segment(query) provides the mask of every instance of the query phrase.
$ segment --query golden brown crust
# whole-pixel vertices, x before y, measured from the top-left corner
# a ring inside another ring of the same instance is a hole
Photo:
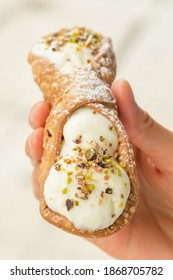
[[[118,117],[114,100],[111,94],[110,86],[115,76],[116,69],[115,64],[115,58],[112,49],[110,39],[104,38],[98,53],[88,67],[78,69],[71,74],[63,74],[55,68],[54,64],[50,63],[47,59],[41,57],[37,57],[30,53],[29,57],[29,61],[32,65],[34,78],[43,93],[44,99],[48,102],[51,107],[51,111],[46,123],[44,134],[44,151],[41,164],[39,181],[41,189],[40,204],[40,211],[43,218],[52,224],[70,233],[85,237],[102,237],[107,236],[117,231],[126,225],[131,220],[136,208],[138,200],[138,189],[136,179],[136,172],[132,147],[123,126]],[[118,161],[126,163],[125,169],[129,176],[131,184],[130,194],[127,201],[126,206],[123,212],[114,224],[105,229],[92,232],[90,231],[82,231],[78,229],[65,217],[52,211],[46,204],[44,196],[44,185],[50,169],[56,161],[61,149],[61,144],[64,125],[74,110],[85,105],[102,114],[112,122],[119,136]]]

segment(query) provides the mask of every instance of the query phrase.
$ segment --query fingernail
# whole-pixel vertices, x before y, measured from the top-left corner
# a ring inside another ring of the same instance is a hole
[[[29,123],[32,127],[33,122],[34,124],[34,119],[33,114],[34,113],[30,112],[29,117]]]
[[[29,122],[31,125],[32,127],[33,125],[34,124],[36,120],[35,113],[35,109],[37,109],[38,111],[40,104],[41,106],[42,102],[39,102],[35,104],[32,108],[29,114]]]
[[[28,139],[28,146],[30,153],[31,160],[33,160],[34,156],[33,158],[33,153],[31,141],[31,135]]]

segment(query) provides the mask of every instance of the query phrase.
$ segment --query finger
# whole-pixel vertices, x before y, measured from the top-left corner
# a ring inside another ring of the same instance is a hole
[[[39,199],[40,195],[40,185],[38,181],[38,180],[40,173],[40,163],[38,163],[35,167],[32,175],[33,189],[34,194],[37,199]]]
[[[43,152],[43,142],[44,128],[42,127],[38,127],[40,128],[35,129],[29,136],[26,142],[26,148],[25,146],[26,155],[30,157],[33,163],[36,163],[41,160],[41,159]]]
[[[45,102],[39,102],[35,104],[31,110],[30,114],[29,115],[29,122],[32,128],[44,127],[46,120],[50,112],[50,108],[48,104]]]
[[[149,114],[144,111],[138,106],[136,102],[131,88],[128,82],[124,80],[119,80],[113,84],[112,88],[113,94],[117,100],[117,104],[120,116],[123,123],[131,141],[135,146],[139,148],[154,160],[158,165],[158,163],[165,166],[165,163],[168,164],[168,157],[173,159],[173,133],[159,124],[150,117]]]

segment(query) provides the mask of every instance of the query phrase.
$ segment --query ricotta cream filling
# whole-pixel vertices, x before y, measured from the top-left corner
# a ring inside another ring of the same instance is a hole
[[[73,113],[64,127],[63,134],[64,138],[61,151],[61,157],[51,168],[45,184],[44,194],[47,205],[52,210],[66,217],[74,224],[76,228],[83,230],[96,230],[103,229],[113,224],[123,211],[130,192],[130,182],[127,174],[123,167],[116,162],[114,155],[118,147],[118,136],[116,131],[111,122],[102,115],[86,107],[82,107]]]
[[[54,42],[49,46],[46,45],[44,41],[42,41],[34,46],[32,50],[32,53],[37,56],[41,56],[49,59],[50,62],[54,63],[57,68],[57,69],[61,70],[62,73],[68,73],[73,72],[76,68],[81,67],[85,67],[90,63],[94,56],[92,54],[92,49],[82,46],[80,49],[77,44],[68,42],[64,45],[57,51],[53,51],[55,42]]]

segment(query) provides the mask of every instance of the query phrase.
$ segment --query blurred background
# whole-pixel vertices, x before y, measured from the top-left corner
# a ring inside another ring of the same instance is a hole
[[[25,140],[31,131],[27,122],[29,110],[34,103],[42,99],[42,95],[33,80],[30,65],[27,64],[27,54],[31,47],[40,37],[63,27],[71,27],[76,25],[87,26],[112,38],[118,66],[117,78],[126,78],[131,84],[138,103],[158,121],[169,129],[173,129],[173,7],[173,0],[167,0],[118,0],[72,0],[13,0],[9,1],[0,0],[0,121],[1,125],[0,134],[0,233],[0,259],[110,259],[110,257],[88,242],[78,237],[67,234],[45,222],[40,216],[38,208],[38,201],[33,197],[31,178],[32,167],[24,152]]]

